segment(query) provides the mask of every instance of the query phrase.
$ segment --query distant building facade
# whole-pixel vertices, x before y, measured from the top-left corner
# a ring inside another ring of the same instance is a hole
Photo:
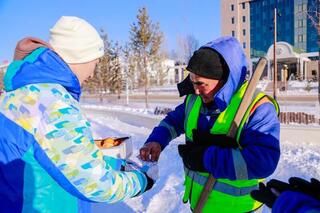
[[[317,8],[314,0],[292,0],[288,1],[270,0],[252,0],[250,3],[250,30],[251,28],[250,37],[251,48],[250,53],[251,58],[264,56],[268,49],[273,43],[274,38],[273,29],[274,9],[277,5],[277,41],[281,41],[286,42],[293,46],[297,52],[318,52],[317,36],[317,32],[315,27],[308,16],[308,11],[315,11]],[[310,16],[315,14],[309,13]]]
[[[308,79],[315,79],[314,76],[318,76],[318,69],[315,65],[319,59],[318,49],[319,49],[317,29],[312,22],[309,16],[314,16],[317,14],[309,12],[319,10],[315,0],[223,0],[221,3],[221,31],[224,36],[228,35],[236,37],[243,45],[245,51],[248,58],[255,62],[257,57],[266,56],[269,60],[269,66],[265,73],[268,79],[272,80],[273,49],[274,37],[274,8],[277,7],[277,40],[280,46],[277,50],[277,55],[282,57],[278,62],[278,68],[281,70],[282,65],[288,66],[289,72],[298,78]],[[281,50],[288,50],[288,54],[280,54]],[[286,60],[286,56],[291,57]],[[241,31],[245,32],[245,35]]]
[[[250,0],[222,0],[221,3],[221,31],[223,36],[232,36],[237,38],[240,42],[247,56],[250,57],[250,6],[249,4]]]

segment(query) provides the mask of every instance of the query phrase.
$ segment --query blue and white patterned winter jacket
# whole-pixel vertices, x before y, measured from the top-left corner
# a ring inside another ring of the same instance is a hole
[[[48,48],[40,47],[34,51],[23,60],[16,60],[10,64],[4,77],[5,93],[0,96],[0,122],[0,212],[90,212],[90,202],[107,202],[111,203],[132,197],[145,190],[147,179],[141,171],[125,172],[119,170],[124,161],[103,155],[101,151],[95,146],[90,128],[90,124],[83,115],[79,106],[79,99],[81,92],[79,81],[64,61],[54,52]]]

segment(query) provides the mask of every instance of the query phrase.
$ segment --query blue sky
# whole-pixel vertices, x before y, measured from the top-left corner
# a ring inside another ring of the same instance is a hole
[[[186,36],[192,34],[195,38],[199,40],[200,45],[220,36],[220,0],[44,0],[0,0],[0,39],[1,43],[0,48],[0,65],[5,60],[11,61],[14,49],[17,41],[26,36],[32,36],[41,38],[47,41],[49,37],[49,30],[59,18],[63,15],[77,16],[85,19],[98,29],[101,28],[105,29],[111,40],[118,41],[122,44],[129,40],[129,35],[130,25],[135,22],[138,9],[143,6],[146,6],[152,21],[160,23],[160,29],[165,33],[165,41],[164,46],[169,52],[174,49],[177,49],[177,37]]]

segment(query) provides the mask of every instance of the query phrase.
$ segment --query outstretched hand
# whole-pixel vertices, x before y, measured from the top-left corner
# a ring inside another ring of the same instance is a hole
[[[141,160],[146,161],[158,161],[161,151],[161,147],[159,143],[155,142],[151,142],[144,144],[144,145],[140,150],[140,156]]]

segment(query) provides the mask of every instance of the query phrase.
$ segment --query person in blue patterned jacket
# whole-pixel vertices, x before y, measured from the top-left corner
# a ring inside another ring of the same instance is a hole
[[[0,96],[0,127],[0,212],[89,212],[91,202],[103,202],[112,203],[136,196],[151,188],[154,182],[146,175],[147,171],[136,170],[125,160],[104,156],[94,143],[90,124],[83,115],[79,105],[81,90],[80,84],[93,75],[96,66],[104,53],[104,44],[97,31],[87,22],[81,18],[69,16],[62,16],[51,30],[49,43],[33,37],[22,39],[17,45],[13,62],[9,65],[4,77],[5,93]]]
[[[262,204],[250,198],[250,192],[258,187],[259,182],[273,173],[278,163],[280,155],[279,137],[280,127],[277,114],[279,108],[274,99],[260,92],[253,99],[238,129],[236,138],[231,138],[227,136],[231,124],[244,92],[248,84],[245,79],[248,64],[242,48],[238,41],[232,37],[221,37],[204,45],[196,51],[190,59],[186,68],[190,73],[186,79],[177,86],[181,96],[186,95],[185,101],[168,114],[152,132],[146,141],[145,145],[140,149],[140,155],[143,160],[157,161],[161,153],[171,140],[184,133],[186,144],[178,145],[178,150],[184,164],[185,176],[185,191],[182,202],[189,202],[192,210],[194,209],[209,175],[212,174],[217,180],[204,207],[202,212],[250,212],[259,208]]]

